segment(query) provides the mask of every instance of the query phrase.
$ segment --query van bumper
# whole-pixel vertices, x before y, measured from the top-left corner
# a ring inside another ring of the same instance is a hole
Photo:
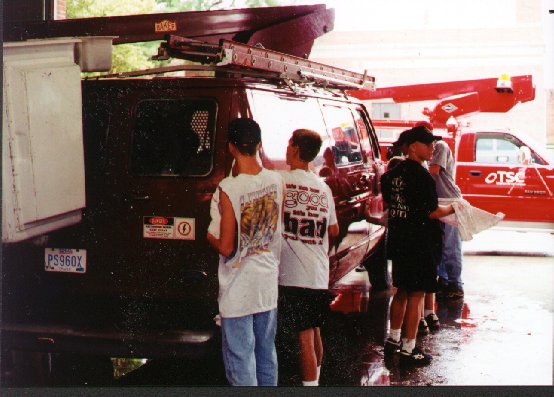
[[[18,350],[64,353],[63,352],[103,355],[111,357],[126,357],[149,358],[169,357],[200,358],[214,352],[215,341],[219,339],[219,330],[215,328],[207,330],[195,330],[125,331],[81,329],[64,325],[55,325],[51,326],[28,324],[2,324],[0,328],[1,333],[2,347],[4,351],[13,349]]]

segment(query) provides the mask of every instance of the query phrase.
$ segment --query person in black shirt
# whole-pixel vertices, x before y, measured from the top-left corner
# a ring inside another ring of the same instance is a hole
[[[439,206],[435,183],[427,169],[423,167],[423,162],[431,159],[435,141],[441,139],[420,125],[402,133],[402,137],[408,153],[408,158],[384,174],[381,179],[383,198],[388,209],[388,227],[387,252],[393,264],[393,283],[397,290],[390,307],[390,334],[385,343],[385,355],[400,350],[401,362],[413,365],[428,365],[433,357],[414,346],[425,292],[435,292],[437,288],[437,267],[442,253],[442,234],[438,218],[454,213],[452,206]],[[404,323],[405,337],[401,339],[401,330]]]

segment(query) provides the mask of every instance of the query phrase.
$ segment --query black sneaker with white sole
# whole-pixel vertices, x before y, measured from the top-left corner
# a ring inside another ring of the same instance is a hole
[[[405,365],[416,366],[422,366],[429,365],[432,360],[432,356],[428,354],[423,352],[420,348],[414,347],[411,353],[405,350],[401,349],[400,354],[400,363]]]
[[[437,331],[440,327],[440,322],[438,318],[435,313],[431,313],[425,317],[425,320],[427,324],[429,329],[432,331]]]
[[[388,337],[385,342],[384,347],[384,351],[385,355],[391,355],[395,353],[399,352],[402,347],[402,341],[396,341],[389,337]]]

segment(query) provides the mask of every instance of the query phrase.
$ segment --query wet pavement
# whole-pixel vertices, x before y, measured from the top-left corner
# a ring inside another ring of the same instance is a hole
[[[554,249],[554,235],[547,233],[521,233],[512,231],[492,230],[476,236],[475,240],[464,244],[464,264],[465,298],[457,300],[437,301],[436,311],[441,323],[441,330],[418,339],[418,344],[435,357],[429,366],[421,368],[402,368],[395,357],[385,362],[382,344],[388,329],[388,308],[394,290],[372,293],[366,272],[360,269],[345,276],[334,289],[336,297],[331,305],[332,313],[322,332],[325,353],[320,382],[321,386],[432,386],[455,385],[507,386],[514,385],[553,385],[553,366],[554,256],[547,250]],[[186,362],[178,360],[151,361],[136,371],[118,381],[118,385],[161,385],[180,386],[203,385],[226,385],[220,360],[213,359],[200,362]],[[297,386],[301,385],[292,341],[282,334],[278,341],[279,359],[279,385],[284,386]]]

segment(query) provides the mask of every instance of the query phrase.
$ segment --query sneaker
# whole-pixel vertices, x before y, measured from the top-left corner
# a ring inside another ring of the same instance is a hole
[[[400,362],[401,364],[417,366],[422,366],[429,365],[432,360],[432,356],[424,352],[419,348],[415,346],[411,353],[401,349],[400,354]]]
[[[429,328],[427,323],[425,319],[423,318],[421,318],[419,322],[417,335],[420,336],[428,335],[429,333]]]
[[[455,287],[451,287],[453,288],[449,288],[445,295],[446,299],[460,299],[464,297],[464,293],[463,289]]]
[[[428,326],[429,330],[434,331],[438,330],[440,327],[440,323],[438,318],[435,313],[431,313],[425,317],[425,320]]]
[[[402,341],[396,341],[389,337],[388,337],[385,342],[384,347],[384,351],[385,355],[391,355],[398,352],[402,347]]]

